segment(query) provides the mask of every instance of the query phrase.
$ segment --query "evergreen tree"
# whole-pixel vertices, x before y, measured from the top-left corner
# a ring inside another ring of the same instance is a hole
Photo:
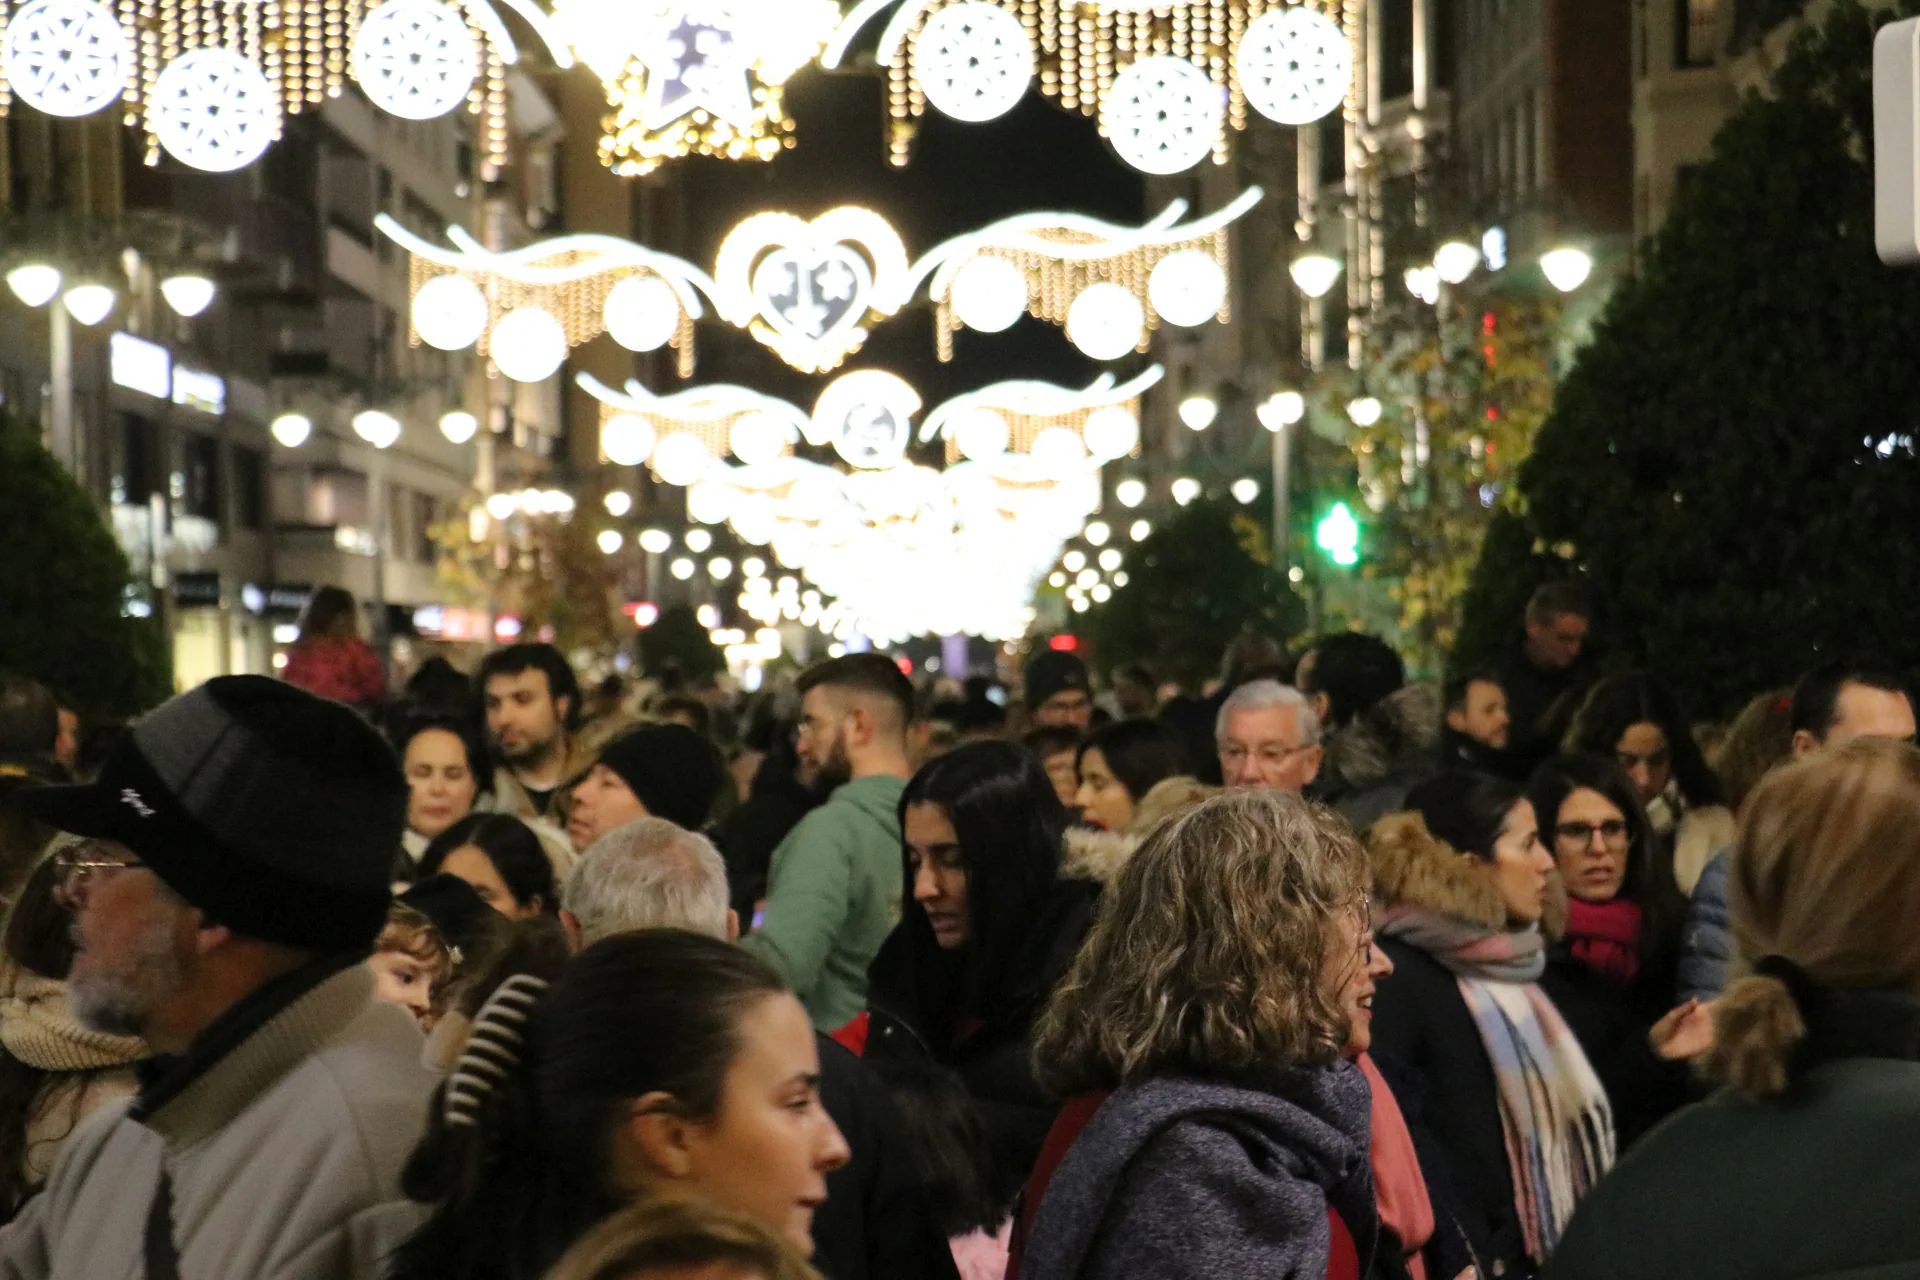
[[[1696,714],[1725,713],[1756,690],[1781,684],[1824,657],[1871,649],[1920,665],[1920,630],[1913,626],[1912,588],[1920,582],[1920,458],[1914,448],[1920,389],[1913,335],[1920,332],[1920,272],[1885,268],[1874,254],[1871,53],[1876,27],[1898,15],[1839,0],[1825,21],[1798,32],[1767,96],[1750,96],[1717,136],[1710,159],[1689,178],[1635,277],[1621,286],[1566,379],[1520,477],[1523,511],[1490,540],[1477,571],[1457,665],[1484,658],[1519,627],[1518,601],[1560,561],[1592,584],[1603,632],[1621,660],[1642,663],[1679,688]]]

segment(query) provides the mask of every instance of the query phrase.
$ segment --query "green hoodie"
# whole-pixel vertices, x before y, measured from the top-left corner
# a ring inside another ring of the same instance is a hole
[[[763,927],[740,944],[775,969],[800,997],[817,1029],[829,1033],[849,1024],[865,1007],[868,967],[899,919],[902,895],[902,838],[897,809],[906,781],[896,776],[873,776],[849,782],[834,791],[827,803],[804,818],[772,854]]]

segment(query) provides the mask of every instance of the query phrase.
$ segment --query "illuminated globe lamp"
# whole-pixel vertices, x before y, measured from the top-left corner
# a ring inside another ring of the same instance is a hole
[[[1148,495],[1148,490],[1145,483],[1137,479],[1129,478],[1116,485],[1114,492],[1116,500],[1124,507],[1130,509],[1138,508],[1145,500]]]
[[[1171,487],[1171,494],[1177,504],[1181,506],[1189,505],[1200,496],[1203,490],[1199,481],[1190,477],[1182,477],[1175,479]]]
[[[479,423],[475,415],[465,411],[455,410],[444,414],[439,421],[439,429],[447,440],[456,445],[466,444],[478,433]]]
[[[1181,250],[1167,256],[1154,266],[1148,281],[1148,298],[1154,309],[1165,321],[1179,327],[1196,327],[1212,321],[1226,304],[1228,284],[1224,270],[1210,254],[1197,250]]]
[[[522,306],[503,316],[493,329],[490,345],[492,359],[502,374],[510,380],[525,383],[537,383],[551,378],[562,366],[570,349],[566,332],[560,321],[548,311],[534,306]]]
[[[1463,241],[1454,240],[1444,243],[1436,250],[1433,261],[1433,267],[1442,282],[1451,285],[1463,284],[1481,264],[1481,255],[1479,249]]]
[[[193,318],[203,313],[213,302],[216,292],[213,281],[204,276],[189,273],[169,277],[161,281],[159,289],[168,306],[177,314],[185,318]]]
[[[645,529],[639,536],[638,541],[642,549],[650,554],[663,554],[672,547],[672,537],[667,531],[655,528]]]
[[[1087,450],[1096,460],[1110,461],[1130,455],[1140,441],[1139,421],[1131,410],[1118,405],[1103,407],[1092,411],[1082,429]],[[1137,484],[1137,481],[1122,482],[1122,487],[1129,483]]]
[[[610,556],[618,553],[624,545],[624,537],[619,531],[610,529],[599,532],[596,541],[603,554]]]
[[[489,308],[486,296],[474,281],[462,275],[442,275],[426,282],[413,297],[410,313],[414,329],[423,343],[440,350],[455,351],[472,347],[485,332],[489,317]]]
[[[1070,428],[1059,426],[1045,428],[1035,439],[1031,451],[1036,466],[1045,474],[1056,477],[1065,477],[1082,467],[1087,459],[1087,452],[1081,436]]]
[[[714,459],[706,444],[698,436],[686,431],[678,430],[665,435],[652,450],[651,464],[656,475],[665,483],[679,487],[689,487],[699,482],[713,465]]]
[[[75,285],[67,289],[62,298],[62,303],[73,319],[88,327],[97,326],[110,315],[117,301],[115,289],[103,284],[89,282]]]
[[[1271,396],[1256,409],[1256,416],[1265,429],[1276,433],[1303,420],[1306,412],[1306,402],[1303,394],[1293,390],[1283,390]]]
[[[1570,293],[1582,286],[1590,276],[1594,265],[1591,255],[1581,249],[1573,247],[1561,247],[1546,253],[1540,260],[1542,271],[1555,289],[1563,293]]]
[[[1202,432],[1210,428],[1217,419],[1219,408],[1217,401],[1207,395],[1193,395],[1183,400],[1178,407],[1178,415],[1183,424],[1192,431]]]
[[[368,409],[356,414],[352,421],[353,430],[363,440],[374,448],[383,450],[389,448],[397,442],[402,432],[402,425],[396,417],[383,411]]]
[[[950,286],[949,303],[955,317],[968,328],[979,332],[998,333],[1010,328],[1025,314],[1030,296],[1026,274],[1019,265],[1005,258],[984,254],[975,257],[959,269]]]
[[[1077,295],[1069,308],[1065,329],[1069,340],[1084,354],[1097,361],[1117,360],[1135,351],[1141,342],[1146,324],[1145,311],[1137,297],[1126,287],[1110,281],[1101,281],[1090,285]]]
[[[1321,253],[1308,253],[1293,260],[1289,267],[1289,273],[1296,286],[1308,297],[1317,300],[1325,297],[1332,289],[1343,271],[1343,265],[1339,260]]]
[[[35,308],[46,305],[58,295],[63,281],[61,272],[53,266],[41,263],[28,263],[14,268],[7,273],[6,280],[10,289],[23,304]]]
[[[283,447],[291,449],[300,447],[311,437],[313,425],[309,418],[300,413],[284,413],[275,418],[269,427],[270,435]]]
[[[740,416],[730,427],[728,437],[729,449],[740,462],[749,466],[765,465],[776,461],[784,455],[789,442],[786,430],[775,416],[763,411],[753,411]]]
[[[652,421],[641,414],[627,412],[613,415],[601,426],[601,450],[608,461],[619,466],[637,466],[645,463],[655,450],[657,433]]]
[[[766,546],[772,543],[780,527],[773,500],[763,495],[750,494],[742,496],[729,522],[736,535],[742,542],[755,546]]]
[[[730,485],[709,479],[704,479],[688,488],[686,499],[687,516],[698,524],[717,525],[727,522],[734,512],[738,491]]]
[[[955,447],[962,457],[977,462],[996,458],[1005,453],[1011,442],[1011,429],[1005,417],[992,409],[977,407],[964,412],[952,428]]]
[[[617,518],[626,516],[632,509],[633,501],[631,495],[624,491],[615,489],[608,492],[603,499],[603,504],[608,514]]]
[[[1250,505],[1258,498],[1260,491],[1259,481],[1249,478],[1243,478],[1233,482],[1230,491],[1235,500],[1243,505]]]
[[[1347,413],[1354,425],[1363,429],[1370,428],[1378,423],[1383,415],[1384,407],[1382,403],[1377,397],[1370,395],[1362,395],[1350,401],[1347,406]]]
[[[658,275],[649,273],[623,278],[610,289],[603,310],[603,319],[607,332],[620,346],[635,352],[653,352],[668,344],[678,331],[681,319],[680,301],[669,284]]]

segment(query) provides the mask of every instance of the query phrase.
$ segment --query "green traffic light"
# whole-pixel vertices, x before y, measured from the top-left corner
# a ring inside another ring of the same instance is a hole
[[[1360,558],[1359,548],[1361,527],[1346,502],[1337,502],[1316,526],[1316,544],[1334,564],[1343,567],[1351,567],[1357,564]]]

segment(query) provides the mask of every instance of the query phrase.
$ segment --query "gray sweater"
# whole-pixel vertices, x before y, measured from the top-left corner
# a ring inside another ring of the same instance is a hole
[[[173,1234],[182,1280],[371,1280],[384,1274],[384,1257],[418,1226],[423,1212],[400,1194],[398,1174],[423,1125],[435,1079],[421,1064],[422,1039],[409,1016],[396,1006],[372,1003],[372,979],[364,965],[353,965],[298,997],[141,1122],[118,1104],[96,1115],[66,1143],[45,1190],[0,1237],[0,1280],[144,1280],[144,1237],[163,1166],[171,1181]]]
[[[1336,1208],[1356,1240],[1364,1272],[1377,1233],[1368,1157],[1370,1090],[1358,1069],[1345,1062],[1320,1071],[1289,1073],[1264,1089],[1170,1077],[1121,1089],[1104,1103],[1059,1166],[1042,1198],[1021,1267],[1024,1280],[1321,1280],[1330,1262],[1329,1206]]]

